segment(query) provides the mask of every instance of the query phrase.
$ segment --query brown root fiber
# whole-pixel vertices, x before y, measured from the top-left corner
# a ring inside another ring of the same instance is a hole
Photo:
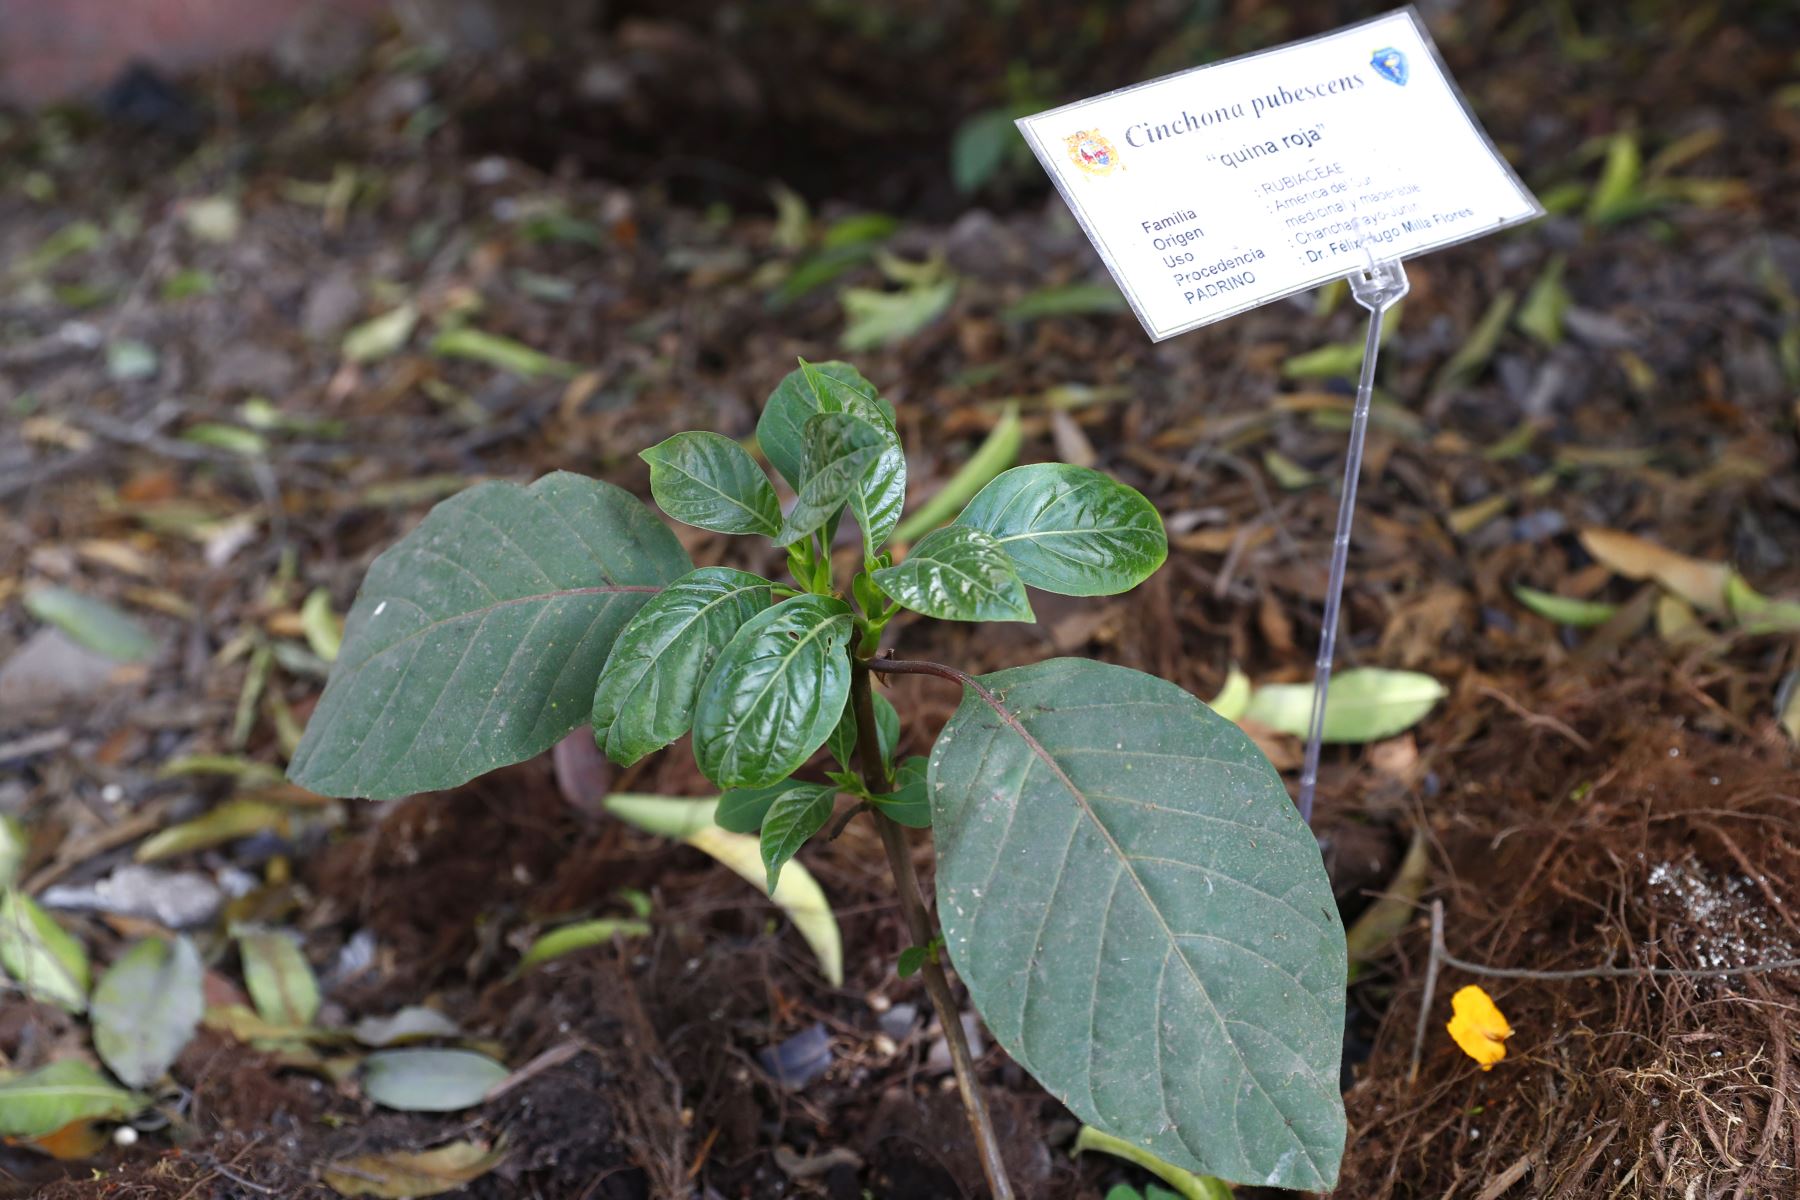
[[[1430,942],[1421,920],[1399,941],[1400,977],[1366,981],[1366,1010],[1384,1010],[1371,1057],[1348,1096],[1351,1126],[1342,1197],[1765,1197],[1798,1193],[1800,973],[1562,981],[1478,980],[1446,967],[1430,1015],[1419,1082],[1409,1087],[1406,1074]],[[1459,756],[1457,780],[1431,805],[1430,821],[1450,954],[1487,965],[1548,970],[1617,965],[1713,970],[1800,955],[1800,790],[1785,746],[1718,745],[1670,716],[1629,713],[1644,704],[1600,693],[1575,720],[1594,741],[1591,753],[1508,718]],[[1451,992],[1471,981],[1487,987],[1515,1029],[1506,1059],[1486,1074],[1443,1034]]]

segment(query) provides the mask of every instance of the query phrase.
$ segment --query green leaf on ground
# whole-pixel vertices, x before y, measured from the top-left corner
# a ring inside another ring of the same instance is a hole
[[[1420,722],[1448,692],[1440,682],[1422,673],[1374,668],[1358,668],[1332,676],[1327,693],[1323,740],[1328,743],[1366,743],[1394,736]],[[1305,738],[1309,732],[1315,692],[1312,683],[1263,685],[1255,690],[1244,719],[1284,733]]]
[[[527,949],[518,966],[518,972],[527,971],[554,959],[588,947],[610,943],[616,938],[641,937],[650,935],[651,929],[647,921],[627,918],[598,918],[559,927],[537,937]]]
[[[112,1084],[96,1068],[75,1059],[56,1061],[34,1071],[0,1080],[0,1136],[28,1139],[43,1137],[78,1121],[128,1118],[148,1105],[146,1098]]]
[[[1246,735],[1176,686],[1126,668],[1063,658],[974,680],[932,752],[928,786],[939,861],[937,896],[947,949],[983,1017],[1002,1046],[1083,1121],[1189,1171],[1267,1186],[1322,1191],[1334,1185],[1346,1133],[1339,1079],[1347,969],[1344,934],[1316,844],[1278,775]]]
[[[90,979],[89,957],[81,942],[61,927],[36,902],[16,888],[8,888],[0,902],[0,964],[27,996],[78,1014],[87,1008]]]
[[[946,312],[954,298],[958,284],[954,278],[911,286],[895,291],[861,288],[845,288],[840,296],[848,320],[840,340],[843,347],[852,352],[884,348],[906,341],[925,329]]]
[[[258,1013],[271,1024],[301,1028],[311,1025],[320,1005],[319,987],[311,967],[294,937],[279,931],[267,930],[242,933],[238,939],[246,985]]]
[[[483,1054],[459,1049],[407,1048],[374,1052],[363,1062],[363,1092],[374,1102],[387,1108],[411,1112],[451,1112],[481,1104],[487,1092],[507,1076],[506,1066]]]
[[[633,496],[611,485],[559,471],[527,487],[501,482],[482,483],[436,506],[419,527],[376,559],[346,620],[344,646],[289,769],[293,781],[320,794],[387,798],[455,786],[487,771],[540,754],[590,716],[596,682],[617,634],[650,597],[693,568],[673,534]]]
[[[459,327],[443,331],[433,338],[429,349],[440,356],[472,360],[528,378],[541,375],[569,379],[579,373],[579,367],[543,353],[510,338],[469,327]]]
[[[191,1039],[204,1013],[203,966],[194,947],[186,938],[148,938],[132,946],[102,975],[91,998],[90,1017],[96,1050],[112,1073],[131,1087],[146,1087],[161,1078]]]
[[[354,327],[345,334],[341,344],[341,353],[344,359],[352,363],[365,364],[389,357],[405,345],[417,324],[419,313],[414,305],[406,303]]]
[[[1026,321],[1047,317],[1078,315],[1114,314],[1128,311],[1129,305],[1117,287],[1110,283],[1077,283],[1039,289],[1030,293],[1000,313],[1003,320]]]
[[[1618,606],[1610,603],[1566,597],[1517,584],[1512,590],[1516,599],[1531,612],[1557,623],[1584,628],[1603,624],[1617,613]]]
[[[59,628],[74,641],[98,653],[122,662],[142,662],[154,657],[158,649],[158,642],[137,620],[104,601],[62,587],[42,586],[28,589],[24,596],[25,608],[34,616]]]

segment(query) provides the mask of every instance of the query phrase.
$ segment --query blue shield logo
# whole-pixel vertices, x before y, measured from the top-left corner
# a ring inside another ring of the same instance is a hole
[[[1374,71],[1383,78],[1397,85],[1404,86],[1409,80],[1409,67],[1405,54],[1397,49],[1390,47],[1374,51],[1370,64]]]

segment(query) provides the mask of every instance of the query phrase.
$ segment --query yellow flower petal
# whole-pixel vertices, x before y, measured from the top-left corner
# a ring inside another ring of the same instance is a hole
[[[1453,1018],[1445,1027],[1461,1049],[1480,1064],[1483,1070],[1489,1070],[1506,1055],[1505,1039],[1512,1035],[1512,1028],[1489,996],[1479,986],[1469,985],[1458,990],[1453,997]]]

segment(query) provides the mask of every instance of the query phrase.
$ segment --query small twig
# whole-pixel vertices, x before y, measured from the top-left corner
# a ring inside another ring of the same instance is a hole
[[[1756,975],[1785,971],[1800,971],[1800,957],[1732,967],[1698,968],[1613,966],[1557,970],[1495,967],[1458,958],[1447,951],[1444,935],[1444,908],[1442,900],[1433,900],[1431,910],[1431,947],[1412,1057],[1409,1079],[1416,1082],[1438,974],[1443,965],[1480,977],[1555,982],[1602,978],[1633,979],[1666,978],[1700,979]]]
[[[1546,728],[1562,736],[1584,751],[1593,751],[1592,743],[1564,722],[1556,718],[1533,712],[1500,690],[1486,684],[1477,688],[1478,693],[1488,698],[1496,700],[1529,725]]]

